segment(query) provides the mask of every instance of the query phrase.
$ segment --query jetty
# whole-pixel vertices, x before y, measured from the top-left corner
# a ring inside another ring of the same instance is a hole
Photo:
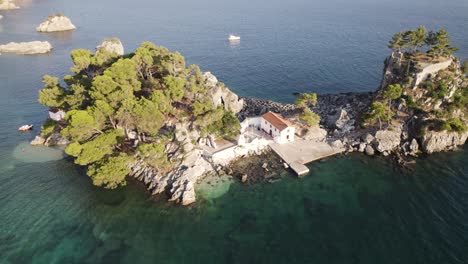
[[[287,163],[292,170],[299,176],[309,173],[309,170],[306,164],[318,160],[338,154],[344,152],[346,148],[340,148],[334,147],[329,144],[325,142],[313,142],[299,138],[295,138],[297,139],[293,142],[279,144],[275,142],[269,144],[270,148]]]

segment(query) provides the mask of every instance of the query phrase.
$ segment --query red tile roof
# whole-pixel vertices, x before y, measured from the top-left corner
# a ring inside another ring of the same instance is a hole
[[[281,115],[272,112],[268,112],[263,115],[262,114],[262,118],[266,120],[280,131],[281,131],[289,127],[293,125],[288,121],[284,119]]]

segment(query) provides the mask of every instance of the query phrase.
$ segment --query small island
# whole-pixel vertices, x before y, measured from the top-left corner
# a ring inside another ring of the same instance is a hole
[[[10,10],[19,9],[20,7],[15,4],[13,0],[0,0],[0,10]]]
[[[58,14],[54,15],[50,15],[46,20],[39,25],[36,29],[39,32],[50,32],[67,31],[76,29],[76,28],[72,23],[70,19],[62,14]]]
[[[126,184],[126,177],[130,176],[144,183],[152,194],[166,193],[170,200],[186,205],[196,202],[195,184],[207,174],[224,174],[235,175],[243,182],[249,181],[250,176],[235,165],[251,156],[271,157],[286,168],[290,168],[300,174],[308,171],[306,163],[335,154],[355,151],[373,155],[379,153],[385,156],[392,154],[402,163],[420,154],[449,150],[465,143],[468,136],[466,115],[468,99],[468,83],[459,61],[452,53],[455,49],[450,44],[447,32],[443,29],[434,32],[421,28],[397,33],[390,42],[391,56],[386,59],[381,87],[375,93],[353,93],[318,96],[314,93],[299,94],[295,104],[285,104],[248,98],[240,98],[209,72],[202,72],[196,64],[187,66],[181,54],[145,41],[134,52],[125,55],[107,44],[98,46],[96,53],[82,49],[72,51],[72,74],[64,77],[64,87],[56,77],[44,76],[45,88],[39,91],[39,102],[50,108],[49,116],[34,144],[66,144],[65,152],[73,158],[76,164],[86,167],[87,174],[95,185],[112,189]],[[251,171],[268,171],[269,164],[265,160],[247,168]],[[106,42],[118,45],[116,38]],[[279,155],[261,155],[269,151]]]

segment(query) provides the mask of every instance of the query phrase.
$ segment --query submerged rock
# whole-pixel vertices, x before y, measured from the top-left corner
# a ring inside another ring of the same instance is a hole
[[[18,7],[14,2],[15,1],[9,0],[0,0],[0,10],[8,10],[19,9],[19,5]]]
[[[59,14],[57,15],[49,16],[46,20],[39,25],[36,29],[39,32],[49,32],[66,31],[76,29],[76,27],[72,24],[70,19],[67,17]]]
[[[96,47],[96,51],[98,52],[102,49],[107,51],[111,53],[114,53],[120,56],[124,55],[124,47],[120,39],[116,38],[112,38],[110,39],[105,39],[101,44]]]
[[[30,42],[19,42],[21,43],[11,42],[9,43],[4,45],[0,45],[0,52],[7,52],[19,54],[42,54],[47,53],[51,51],[53,47],[52,46],[49,42],[45,41],[41,42],[42,41],[32,41]]]

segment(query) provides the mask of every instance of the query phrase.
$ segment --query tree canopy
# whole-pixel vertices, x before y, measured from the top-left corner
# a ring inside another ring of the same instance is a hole
[[[438,32],[432,31],[428,32],[424,26],[421,26],[415,30],[411,30],[400,32],[395,33],[389,43],[388,47],[395,51],[415,51],[419,49],[426,49],[427,53],[434,55],[443,55],[448,56],[458,49],[451,46],[451,43],[449,39],[449,35],[445,28],[441,28]]]
[[[62,135],[71,141],[65,152],[75,158],[75,163],[87,167],[87,173],[95,185],[107,188],[114,188],[125,185],[125,177],[129,172],[129,168],[136,157],[143,160],[156,169],[162,169],[172,166],[165,151],[167,144],[174,144],[174,122],[189,122],[192,129],[217,136],[234,137],[241,127],[239,121],[233,113],[223,107],[214,108],[213,103],[200,68],[195,65],[186,66],[184,57],[178,52],[171,53],[167,48],[157,46],[149,42],[144,42],[131,54],[122,56],[100,49],[94,55],[90,50],[80,49],[70,52],[73,65],[70,70],[72,74],[64,77],[65,86],[61,85],[58,78],[46,75],[43,79],[44,88],[39,91],[39,103],[51,108],[60,108],[67,112],[65,119],[58,124],[49,122],[44,125],[44,133],[50,133],[60,127]]]

